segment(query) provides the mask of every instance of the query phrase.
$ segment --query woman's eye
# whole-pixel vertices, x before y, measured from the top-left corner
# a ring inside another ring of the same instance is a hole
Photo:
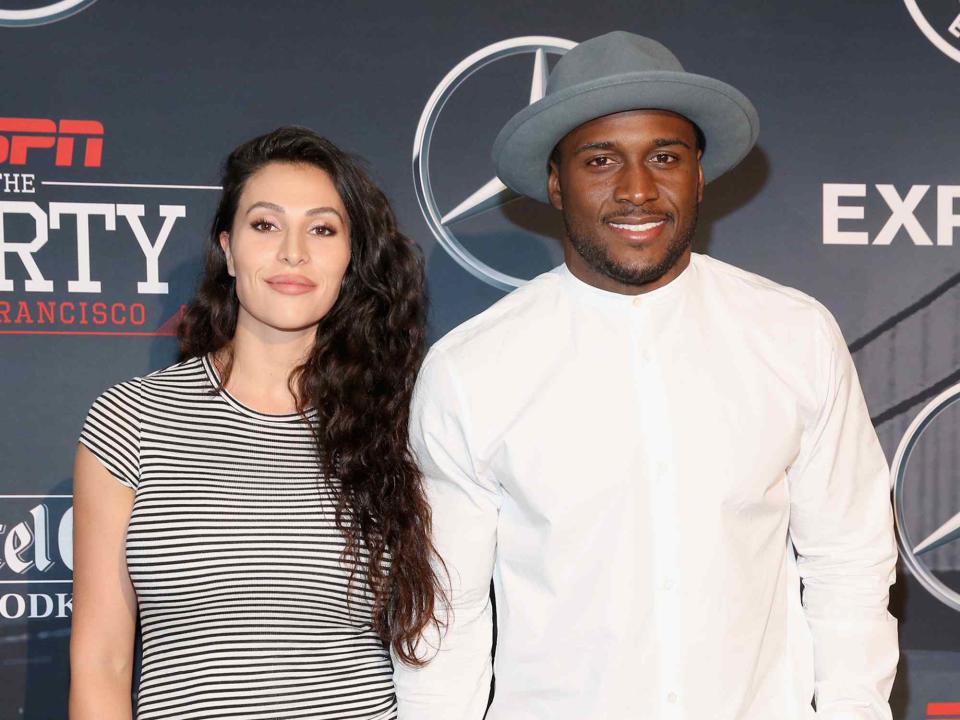
[[[255,230],[259,232],[266,232],[276,227],[274,224],[264,219],[254,221],[250,226]]]
[[[336,230],[330,226],[324,225],[316,226],[310,230],[314,235],[323,236],[330,236],[336,234]]]

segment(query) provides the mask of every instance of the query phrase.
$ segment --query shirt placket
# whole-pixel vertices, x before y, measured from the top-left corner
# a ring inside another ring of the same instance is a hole
[[[644,477],[645,494],[640,499],[648,505],[640,516],[650,519],[653,539],[649,566],[653,569],[653,576],[648,579],[655,621],[648,631],[654,635],[657,664],[657,675],[650,699],[659,707],[657,717],[667,719],[684,717],[684,699],[681,694],[682,664],[681,583],[679,557],[679,529],[682,525],[678,514],[673,436],[668,405],[667,372],[658,349],[662,344],[662,338],[658,338],[654,307],[641,295],[636,297],[628,307],[632,334],[634,385],[637,397],[643,447],[638,470]]]

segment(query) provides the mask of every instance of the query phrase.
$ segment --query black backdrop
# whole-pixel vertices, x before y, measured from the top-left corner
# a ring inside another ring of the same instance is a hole
[[[952,33],[960,7],[954,0],[658,1],[567,0],[519,5],[508,0],[320,3],[303,0],[218,2],[76,2],[69,17],[41,17],[49,3],[0,0],[0,232],[0,448],[0,718],[65,719],[70,602],[71,463],[79,426],[92,398],[110,384],[172,363],[176,314],[194,290],[201,244],[215,203],[218,165],[236,143],[281,124],[306,124],[368,159],[408,233],[422,245],[427,258],[433,339],[502,297],[504,290],[466,270],[435,237],[419,206],[411,169],[416,129],[426,103],[442,79],[466,56],[510,38],[536,35],[577,41],[618,28],[653,36],[673,48],[689,70],[717,76],[741,88],[757,105],[761,119],[760,144],[739,168],[708,186],[697,241],[699,249],[814,295],[834,312],[850,343],[882,441],[891,461],[911,421],[935,396],[960,381],[960,255],[958,151],[960,40]],[[528,100],[534,55],[522,52],[482,67],[451,95],[432,128],[430,171],[436,205],[445,213],[493,176],[488,148],[501,124]],[[898,718],[959,717],[960,663],[960,613],[905,570],[893,597],[905,651],[894,702]],[[447,227],[471,256],[506,274],[528,277],[559,262],[559,219],[547,208],[522,200]],[[902,476],[903,520],[913,539],[926,537],[960,511],[958,411],[951,405],[927,428]],[[918,557],[919,564],[948,588],[960,589],[960,541]]]

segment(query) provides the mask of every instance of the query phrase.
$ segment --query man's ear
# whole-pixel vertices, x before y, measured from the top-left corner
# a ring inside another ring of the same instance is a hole
[[[226,231],[222,231],[219,236],[219,242],[225,256],[229,276],[236,277],[235,267],[230,247],[230,234]]]
[[[698,149],[698,186],[697,193],[698,203],[702,202],[703,198],[703,192],[705,183],[703,170],[701,161],[702,159],[703,151]]]
[[[558,210],[562,210],[562,198],[560,184],[558,164],[553,159],[549,163],[548,190],[548,195],[551,205]]]

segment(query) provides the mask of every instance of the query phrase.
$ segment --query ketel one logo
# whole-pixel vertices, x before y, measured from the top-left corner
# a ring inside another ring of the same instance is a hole
[[[82,163],[84,167],[100,167],[102,162],[104,127],[100,122],[92,120],[61,119],[57,123],[53,119],[0,117],[0,164],[24,166],[39,153],[53,150],[54,164],[58,167],[67,167],[75,165],[75,154],[78,144],[83,144]]]
[[[66,618],[72,614],[73,521],[72,499],[70,495],[0,495],[0,621],[51,617]]]
[[[20,9],[7,9],[0,6],[0,26],[15,27],[33,26],[47,24],[63,20],[84,10],[97,0],[61,0],[57,2],[49,2],[49,0],[40,0],[31,2],[19,2]],[[3,7],[10,4],[1,0]]]
[[[906,431],[895,455],[891,471],[893,486],[894,510],[898,540],[902,559],[914,576],[934,597],[955,610],[960,611],[960,592],[949,586],[931,569],[930,552],[960,540],[960,507],[951,508],[955,513],[932,532],[917,535],[911,526],[905,508],[908,502],[917,496],[917,485],[923,482],[924,476],[918,471],[907,477],[907,469],[911,458],[923,434],[941,413],[960,399],[960,383],[937,395],[915,418]]]
[[[0,517],[0,579],[6,584],[13,582],[25,583],[51,580],[67,582],[72,581],[73,549],[72,541],[73,519],[72,501],[70,495],[0,495],[2,506]]]
[[[546,55],[562,55],[577,44],[572,41],[553,37],[525,36],[501,41],[483,48],[463,60],[446,75],[432,93],[420,117],[413,148],[413,171],[416,195],[427,223],[438,242],[462,268],[477,278],[497,288],[509,291],[527,281],[507,274],[489,266],[469,252],[450,229],[454,223],[505,204],[519,197],[498,179],[494,177],[451,210],[442,213],[436,202],[430,172],[430,155],[431,143],[438,120],[447,101],[466,80],[477,71],[498,60],[521,54],[533,54],[534,67],[529,98],[531,104],[544,97],[549,69]]]
[[[946,2],[942,0],[904,0],[907,8],[914,21],[927,38],[940,50],[955,61],[960,62],[960,6],[955,2]]]

